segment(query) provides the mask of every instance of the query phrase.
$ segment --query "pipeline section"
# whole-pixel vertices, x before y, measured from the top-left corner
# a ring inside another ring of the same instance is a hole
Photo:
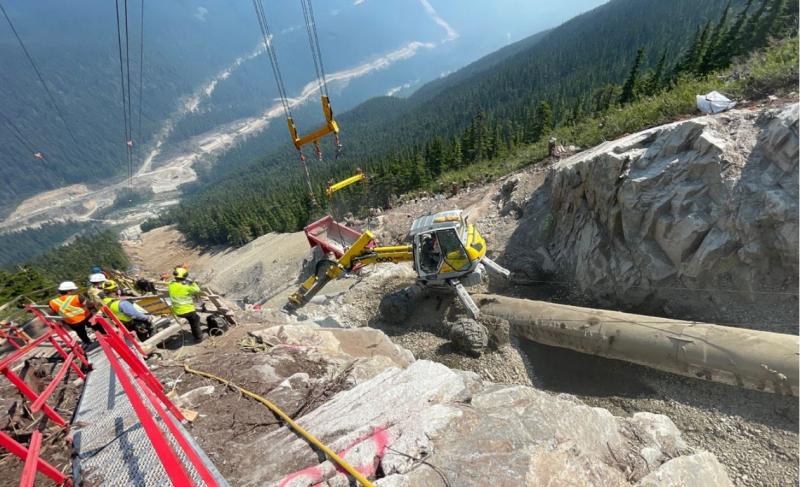
[[[619,312],[586,308],[484,294],[474,294],[473,298],[483,313],[507,320],[518,336],[546,345],[570,349],[580,352],[630,362],[673,373],[748,388],[788,395],[798,396],[798,360],[800,356],[800,337],[797,336],[696,322],[688,322]]]

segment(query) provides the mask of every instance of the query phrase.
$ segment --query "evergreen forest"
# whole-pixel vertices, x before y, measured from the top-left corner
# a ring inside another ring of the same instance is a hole
[[[318,205],[313,205],[294,151],[288,146],[241,166],[218,164],[187,189],[192,198],[166,214],[145,223],[144,229],[172,223],[196,243],[241,245],[271,231],[295,231],[327,211],[339,218],[346,212],[364,213],[368,208],[388,206],[391,196],[417,191],[447,191],[451,183],[499,175],[544,158],[547,138],[556,135],[560,143],[587,147],[614,137],[675,119],[694,112],[694,95],[715,89],[730,72],[732,63],[746,62],[748,53],[763,52],[750,60],[748,74],[726,88],[748,96],[760,96],[754,90],[758,80],[767,78],[797,85],[797,40],[779,41],[797,36],[797,0],[697,1],[615,0],[550,31],[494,63],[483,61],[467,78],[458,75],[405,100],[388,97],[375,98],[339,116],[346,157],[319,163],[309,156],[311,180]],[[369,181],[324,199],[326,184],[353,175],[357,167],[365,171]],[[253,148],[241,147],[231,154],[243,158]]]

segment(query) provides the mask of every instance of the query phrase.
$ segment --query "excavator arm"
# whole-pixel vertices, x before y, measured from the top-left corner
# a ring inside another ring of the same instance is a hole
[[[413,245],[368,248],[368,244],[374,240],[374,235],[369,231],[365,231],[347,251],[337,260],[329,257],[322,260],[318,263],[314,274],[304,281],[296,292],[289,296],[289,306],[296,308],[301,307],[308,303],[323,287],[336,278],[343,272],[350,272],[356,265],[361,266],[379,263],[397,263],[413,261]]]

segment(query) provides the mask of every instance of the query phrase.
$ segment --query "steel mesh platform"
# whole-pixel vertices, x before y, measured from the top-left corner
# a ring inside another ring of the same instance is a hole
[[[94,369],[88,373],[85,385],[72,422],[71,431],[75,453],[73,460],[73,472],[77,486],[81,480],[92,486],[124,486],[151,487],[172,485],[149,439],[102,349],[98,347],[87,354]],[[167,429],[162,419],[155,415],[157,422],[197,486],[206,485]],[[175,424],[214,476],[220,486],[229,486],[205,454],[179,422],[169,415],[169,419]],[[138,384],[133,382],[148,408],[154,413],[149,403],[144,397]]]

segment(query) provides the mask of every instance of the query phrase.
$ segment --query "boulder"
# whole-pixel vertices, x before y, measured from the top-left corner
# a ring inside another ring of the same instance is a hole
[[[441,364],[420,360],[403,369],[391,367],[371,379],[337,395],[323,405],[299,419],[298,423],[371,480],[380,472],[383,477],[375,484],[383,487],[440,486],[446,483],[462,486],[505,485],[535,486],[556,484],[577,485],[657,485],[730,485],[730,481],[711,454],[694,455],[684,463],[675,462],[691,452],[673,423],[663,415],[639,413],[630,418],[616,417],[605,409],[589,407],[570,395],[555,396],[524,386],[501,386],[483,382],[474,374],[454,371]],[[267,433],[248,445],[231,444],[231,449],[256,449],[265,453],[239,468],[241,485],[273,485],[286,487],[314,485],[349,485],[347,477],[328,460],[318,456],[304,439],[284,428]]]
[[[320,329],[319,325],[299,325],[285,325],[275,326],[259,330],[250,331],[249,334],[262,342],[274,345],[283,344],[283,345],[316,348],[324,348],[336,351],[340,350],[340,343],[330,331]]]
[[[536,257],[537,248],[546,248],[562,279],[574,280],[584,292],[611,300],[615,304],[638,306],[651,298],[670,299],[674,287],[765,291],[795,287],[798,279],[798,103],[760,111],[736,110],[661,126],[601,145],[553,164],[542,192],[547,193],[528,198],[539,206],[527,205],[518,230],[507,247],[507,262],[513,263]],[[702,303],[687,314],[711,321],[723,317]],[[727,320],[741,319],[736,310]],[[715,302],[722,302],[726,297],[714,295]],[[551,222],[544,233],[542,221]],[[737,294],[727,297],[735,304]]]

